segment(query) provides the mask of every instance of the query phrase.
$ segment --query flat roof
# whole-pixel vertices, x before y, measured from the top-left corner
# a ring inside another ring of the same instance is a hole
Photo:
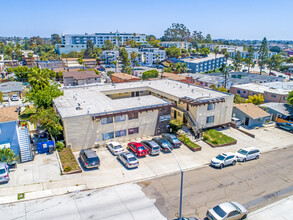
[[[122,83],[102,85],[89,85],[70,87],[63,87],[64,95],[59,97],[54,100],[54,104],[61,117],[64,118],[85,115],[91,114],[90,115],[111,113],[116,111],[129,110],[135,110],[135,108],[142,108],[146,107],[170,105],[170,102],[151,95],[116,99],[112,99],[104,94],[112,94],[123,93],[133,91],[142,91],[146,90],[156,92],[160,92],[160,94],[177,98],[177,99],[184,98],[196,99],[202,101],[222,97],[226,97],[233,94],[224,93],[201,87],[167,79],[159,79],[161,80],[143,81]],[[80,104],[81,110],[75,110]]]
[[[22,83],[20,82],[11,81],[9,82],[0,83],[0,92],[6,93],[15,92],[20,92],[24,90],[24,87]]]
[[[291,105],[285,103],[281,103],[269,102],[270,103],[265,103],[260,105],[260,107],[265,107],[273,110],[282,114],[286,116],[293,116],[293,106],[289,106]]]
[[[198,63],[207,61],[212,60],[216,59],[215,58],[215,54],[210,54],[206,57],[195,57],[191,58],[191,57],[179,59],[182,61],[192,63]],[[217,54],[217,58],[220,58],[225,56],[222,54]]]
[[[95,71],[91,70],[89,71],[78,71],[64,72],[63,75],[64,78],[73,78],[77,80],[87,79],[94,78],[101,78],[101,76],[96,74]]]
[[[124,73],[114,73],[110,76],[113,76],[121,79],[128,80],[133,79],[137,79],[141,80],[141,78],[139,78],[139,77]]]

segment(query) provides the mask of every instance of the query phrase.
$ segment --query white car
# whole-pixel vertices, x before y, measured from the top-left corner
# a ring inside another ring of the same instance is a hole
[[[13,101],[19,101],[19,98],[17,94],[12,94],[10,98],[12,102]]]
[[[242,148],[237,152],[235,153],[237,157],[237,161],[244,162],[248,160],[257,159],[260,157],[260,150],[258,148],[252,147],[245,147],[247,148]]]
[[[117,142],[111,142],[107,144],[107,148],[108,148],[110,152],[116,156],[122,153],[123,151],[124,153],[124,150],[122,146]]]
[[[212,166],[220,168],[220,169],[224,167],[224,166],[231,165],[235,165],[237,161],[237,158],[235,154],[230,152],[226,153],[220,154],[211,160],[211,164]]]
[[[210,220],[239,220],[246,219],[247,217],[248,212],[246,208],[237,202],[227,202],[223,203],[214,207],[214,208],[208,210],[206,214],[207,218]]]
[[[2,98],[3,101],[9,101],[9,96],[6,94],[4,94]]]

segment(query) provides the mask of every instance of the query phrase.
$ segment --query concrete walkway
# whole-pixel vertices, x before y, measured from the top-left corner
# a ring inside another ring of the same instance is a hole
[[[290,196],[286,198],[260,209],[253,212],[248,215],[248,219],[255,220],[292,220],[293,218],[293,196]]]

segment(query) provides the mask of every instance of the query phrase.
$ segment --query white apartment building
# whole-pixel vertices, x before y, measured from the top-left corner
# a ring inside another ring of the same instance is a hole
[[[227,45],[210,44],[209,44],[205,44],[205,47],[209,48],[210,50],[214,51],[214,50],[217,46],[220,52],[223,49],[227,49],[227,52],[236,52],[234,51],[238,52],[237,51],[243,52],[243,46]]]
[[[86,45],[88,40],[92,40],[92,41],[96,47],[101,47],[104,45],[104,41],[106,40],[110,40],[111,41],[116,45],[122,44],[128,40],[134,40],[137,42],[143,43],[146,42],[146,35],[144,34],[126,33],[121,33],[117,32],[113,33],[109,32],[111,33],[105,33],[83,34],[62,34],[61,36],[62,44],[57,44],[56,46],[56,50],[57,50],[59,54],[64,53],[69,53],[70,51],[74,51],[78,52],[82,49],[86,49]]]
[[[259,52],[257,50],[255,53],[254,51],[253,61],[257,61],[259,56]],[[240,52],[242,58],[246,58],[248,53],[248,51],[244,51]],[[230,57],[233,58],[234,58],[237,52],[238,51],[234,52],[236,51],[232,52],[228,52],[230,53]],[[272,55],[276,55],[278,53],[274,52],[268,52],[268,55],[269,59]]]
[[[163,41],[165,42],[161,42],[158,44],[162,47],[168,48],[172,46],[175,46],[180,49],[184,49],[187,50],[192,47],[192,44],[190,42],[180,41],[176,42],[174,41]]]

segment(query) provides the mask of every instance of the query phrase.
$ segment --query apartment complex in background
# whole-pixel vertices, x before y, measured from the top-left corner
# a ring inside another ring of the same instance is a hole
[[[106,33],[84,34],[62,34],[61,36],[62,44],[57,44],[56,46],[56,50],[57,50],[59,54],[65,53],[66,54],[70,52],[70,51],[74,51],[78,52],[82,50],[82,49],[86,49],[86,45],[88,40],[91,40],[95,46],[96,47],[101,47],[103,46],[105,41],[108,40],[113,41],[111,42],[118,46],[122,44],[128,40],[133,40],[137,42],[142,43],[146,42],[146,35],[144,34],[128,33],[121,33],[117,32],[113,33],[109,32],[111,33]]]
[[[258,60],[259,56],[259,52],[257,51],[255,51],[253,56],[253,60],[256,61]],[[242,58],[246,58],[248,53],[248,51],[241,51],[240,53]],[[233,52],[229,52],[231,58],[234,58],[237,52],[238,51],[231,51]],[[276,55],[278,53],[274,52],[268,52],[268,57],[269,59],[272,55]]]
[[[168,48],[172,46],[176,46],[178,48],[187,50],[192,47],[192,44],[190,42],[180,41],[176,42],[178,41],[163,41],[159,43],[160,46],[164,48]]]
[[[226,49],[228,53],[229,52],[236,52],[238,51],[243,52],[243,46],[230,45],[226,45],[210,44],[205,44],[204,46],[208,48],[213,51],[214,51],[214,50],[217,46],[219,50],[220,51],[224,49]]]
[[[122,142],[144,137],[156,135],[169,131],[168,125],[171,118],[176,118],[192,128],[195,133],[202,129],[223,125],[231,122],[234,95],[215,91],[173,80],[162,79],[160,80],[144,81],[103,85],[64,88],[64,95],[59,97],[54,100],[54,107],[60,116],[64,126],[64,136],[67,144],[72,145],[72,150],[79,150],[83,148],[89,148],[97,146],[103,146],[110,141],[117,141]]]
[[[242,97],[244,98],[248,98],[248,96],[258,95],[259,94],[263,95],[265,103],[266,102],[270,102],[287,103],[287,97],[289,92],[293,90],[293,82],[273,82],[269,83],[257,84],[253,83],[240,85],[235,85],[230,87],[230,93],[234,94],[238,94]]]

